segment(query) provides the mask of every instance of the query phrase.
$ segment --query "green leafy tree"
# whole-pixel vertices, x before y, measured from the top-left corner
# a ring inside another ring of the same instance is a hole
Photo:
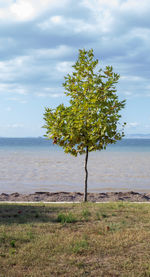
[[[44,116],[45,121],[46,135],[49,139],[53,139],[53,143],[63,147],[65,152],[76,156],[79,154],[85,154],[85,184],[84,201],[87,201],[87,188],[88,174],[87,165],[89,152],[99,150],[105,149],[108,144],[114,143],[122,138],[124,134],[123,132],[124,124],[120,124],[119,120],[121,116],[119,113],[121,109],[125,107],[125,100],[119,102],[116,92],[116,85],[119,79],[119,75],[113,72],[112,66],[106,66],[105,70],[99,69],[97,68],[98,60],[94,58],[93,50],[86,51],[85,49],[79,51],[79,56],[74,66],[73,64],[74,71],[71,75],[69,74],[65,77],[65,81],[63,85],[65,89],[65,93],[69,98],[69,106],[60,105],[55,109],[46,108]]]

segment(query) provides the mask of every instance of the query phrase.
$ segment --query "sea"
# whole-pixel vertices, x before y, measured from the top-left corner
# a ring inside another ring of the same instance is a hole
[[[52,192],[64,191],[73,192],[84,192],[84,182],[85,174],[84,167],[85,155],[74,157],[69,154],[65,154],[62,148],[52,144],[52,141],[49,141],[42,137],[37,138],[0,138],[0,193],[12,193],[16,192],[25,194],[32,193],[39,191]],[[150,139],[134,138],[125,138],[115,144],[108,146],[106,150],[98,151],[89,153],[88,168],[89,177],[88,178],[88,192],[126,191],[150,192]]]

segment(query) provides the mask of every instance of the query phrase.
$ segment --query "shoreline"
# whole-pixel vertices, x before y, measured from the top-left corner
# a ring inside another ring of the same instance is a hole
[[[5,193],[1,193],[0,196],[0,202],[52,202],[72,202],[76,203],[84,201],[83,200],[83,193],[79,192],[67,192],[63,191],[57,192],[45,192],[39,191],[41,192],[37,192],[29,194],[25,194],[17,193],[17,192],[9,194]],[[98,193],[88,193],[88,201],[91,202],[114,202],[118,201],[133,202],[150,202],[150,193],[143,193],[132,191],[123,192],[119,191],[121,192],[110,192],[102,193],[104,192]]]

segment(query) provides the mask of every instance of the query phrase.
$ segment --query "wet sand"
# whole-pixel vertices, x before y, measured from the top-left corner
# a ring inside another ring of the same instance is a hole
[[[83,193],[77,192],[44,192],[40,191],[42,192],[37,192],[30,194],[21,194],[16,192],[14,193],[8,194],[4,193],[0,194],[0,201],[3,202],[7,201],[18,202],[82,202],[83,200]],[[150,193],[142,193],[131,191],[127,192],[116,192],[96,193],[88,193],[88,201],[91,202],[105,202],[109,201],[112,202],[116,201],[143,202],[150,202]]]

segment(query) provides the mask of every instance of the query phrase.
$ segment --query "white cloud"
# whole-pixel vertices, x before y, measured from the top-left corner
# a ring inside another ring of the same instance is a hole
[[[38,97],[45,98],[49,97],[47,98],[59,98],[64,96],[64,94],[62,93],[52,93],[54,94],[50,93],[48,93],[40,92],[42,93],[38,93],[34,94]]]
[[[67,4],[69,0],[23,0],[16,0],[14,4],[14,1],[7,0],[4,6],[0,1],[0,19],[4,20],[15,21],[27,21],[32,20],[36,18],[42,14],[43,13],[48,11],[46,10],[51,10],[55,9],[59,7],[62,7]]]
[[[18,84],[12,83],[13,84],[5,83],[0,83],[0,93],[4,94],[7,93],[14,95],[14,94],[25,95],[28,93],[28,92],[25,87]]]
[[[108,0],[83,0],[82,5],[87,8],[92,12],[96,22],[95,26],[96,25],[97,27],[99,32],[108,33],[113,36],[114,35],[114,31],[118,31],[121,26],[121,32],[123,33],[130,30],[132,25],[136,27],[136,19],[138,19],[139,23],[141,18],[143,21],[143,16],[149,16],[150,8],[150,4],[149,0],[143,0],[141,3],[141,0]],[[128,24],[129,20],[131,22],[128,29],[128,27],[127,27],[129,23]]]
[[[57,98],[62,97],[64,96],[63,89],[60,87],[52,87],[54,88],[50,87],[45,87],[41,92],[37,92],[36,91],[35,96],[43,98],[48,98],[46,97],[51,98]]]
[[[115,12],[117,11],[128,12],[126,13],[130,12],[134,13],[135,12],[139,14],[147,12],[147,11],[150,7],[149,2],[149,0],[143,0],[141,3],[141,0],[102,0],[92,0],[94,1],[88,0],[83,0],[81,4],[87,7],[91,10],[95,12],[96,11],[98,12],[106,10],[110,10]]]
[[[143,77],[137,76],[125,75],[127,76],[121,76],[120,79],[130,81],[140,82],[145,80]]]
[[[18,129],[19,127],[19,129],[24,127],[24,124],[19,123],[15,123],[13,124],[9,124],[8,123],[7,128]]]
[[[37,25],[43,30],[52,29],[55,25],[56,27],[58,26],[62,26],[63,24],[63,27],[66,23],[66,21],[63,16],[55,15],[57,16],[52,16],[48,19],[45,20],[39,24]]]
[[[64,18],[61,16],[53,16],[50,18],[50,22],[51,22],[55,24],[60,24],[64,23]]]
[[[56,98],[63,97],[65,95],[62,93],[56,93],[51,95],[52,98]]]
[[[4,61],[0,62],[0,70],[1,72],[0,77],[0,81],[2,82],[10,80],[9,81],[9,82],[15,80],[17,76],[18,76],[25,71],[26,67],[30,60],[31,63],[31,58],[27,56],[19,56],[21,57],[16,57],[9,60]]]
[[[83,5],[94,11],[103,11],[105,8],[105,10],[108,9],[114,9],[114,10],[119,7],[119,0],[93,0],[94,1],[87,0],[83,0],[82,2],[82,6]]]
[[[87,20],[75,18],[66,17],[58,15],[50,17],[48,20],[41,22],[38,26],[43,30],[51,30],[54,28],[59,28],[64,32],[68,32],[70,31],[74,33],[80,33],[85,31],[88,32],[95,32],[95,23],[91,23],[87,22]]]
[[[20,21],[29,20],[33,18],[34,18],[34,17],[36,13],[36,9],[32,6],[32,2],[30,1],[31,2],[20,0],[22,1],[19,1],[11,5],[10,10],[10,11],[14,16],[16,20]]]
[[[128,1],[123,1],[121,5],[121,9],[123,12],[127,12],[127,13],[129,12],[136,13],[140,15],[144,14],[142,13],[147,13],[148,9],[150,8],[149,1],[150,0],[142,0],[142,3],[141,0],[126,0]],[[121,0],[120,1],[121,3]]]
[[[11,59],[0,62],[0,72],[1,70],[0,79],[0,93],[6,93],[26,95],[27,94],[32,93],[32,83],[37,85],[38,80],[40,75],[41,82],[44,78],[45,85],[43,85],[43,88],[47,86],[46,80],[50,79],[57,80],[63,78],[64,73],[68,73],[71,69],[73,62],[66,61],[62,61],[65,57],[72,56],[75,51],[73,48],[65,45],[61,45],[55,48],[51,48],[43,49],[43,48],[36,50],[31,50],[29,54],[23,56],[19,56]]]
[[[127,123],[127,128],[135,128],[139,126],[140,124],[137,122],[129,122],[131,123]]]
[[[114,11],[118,10],[119,6],[119,1],[117,0],[92,0],[94,1],[87,0],[83,0],[82,3],[82,5],[91,10],[94,16],[95,20],[95,26],[97,26],[98,30],[98,31],[103,32],[103,33],[108,32],[111,30],[115,20]]]
[[[52,48],[42,48],[37,50],[33,50],[31,56],[35,58],[33,59],[39,58],[43,59],[44,58],[49,58],[54,59],[63,58],[64,56],[68,56],[69,54],[73,54],[74,50],[73,47],[72,47],[65,45],[59,45],[58,47]]]
[[[7,96],[6,101],[10,101],[17,102],[20,104],[27,104],[28,102],[28,101],[21,98],[15,97],[8,97]]]
[[[66,73],[68,73],[72,71],[72,67],[73,63],[71,62],[64,61],[62,62],[58,62],[56,66],[56,70],[59,72]]]
[[[133,93],[129,91],[124,91],[122,92],[125,96],[129,96],[133,95]]]
[[[149,28],[141,27],[135,27],[133,28],[129,31],[128,36],[131,38],[141,38],[143,42],[146,42],[144,43],[148,42],[149,44],[150,40],[150,30]]]

